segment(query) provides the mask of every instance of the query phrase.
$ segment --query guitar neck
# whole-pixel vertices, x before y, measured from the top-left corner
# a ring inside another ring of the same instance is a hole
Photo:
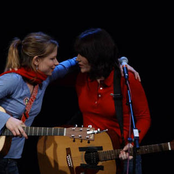
[[[173,144],[173,142],[166,142],[168,143],[163,143],[150,145],[140,146],[140,149],[137,150],[137,154],[145,154],[157,152],[167,151],[172,150]],[[116,149],[114,150],[110,150],[106,151],[98,152],[99,161],[103,161],[112,160],[118,158],[119,158],[119,154],[122,149]],[[133,155],[133,149],[130,149],[130,155]]]
[[[28,136],[55,136],[53,135],[58,136],[65,136],[66,134],[66,128],[57,128],[41,127],[23,127],[24,130]],[[6,129],[5,129],[1,135],[4,136],[13,136],[12,132],[10,130]]]
[[[171,149],[172,142],[168,142],[166,143],[155,144],[151,145],[141,146],[140,149],[137,150],[137,153],[140,154],[145,154],[159,152],[172,150]]]

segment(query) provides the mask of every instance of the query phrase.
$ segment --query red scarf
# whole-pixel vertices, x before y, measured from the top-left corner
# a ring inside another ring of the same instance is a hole
[[[12,69],[12,70],[4,72],[5,73],[0,74],[0,76],[1,76],[8,73],[15,73],[19,74],[32,82],[37,84],[41,84],[48,76],[43,73],[40,71],[38,72],[40,73],[36,73],[35,71],[28,69],[26,69],[22,67],[23,68],[20,68],[17,70]]]

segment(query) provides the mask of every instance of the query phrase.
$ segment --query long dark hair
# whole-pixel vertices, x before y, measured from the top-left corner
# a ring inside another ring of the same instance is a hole
[[[106,30],[99,28],[91,28],[81,33],[76,39],[74,46],[74,48],[77,54],[79,54],[87,59],[91,67],[89,74],[91,80],[94,80],[102,77],[107,78],[114,67],[118,70],[118,74],[120,72],[119,68],[118,63],[118,56],[117,58],[118,53],[118,49],[114,41],[110,35]]]

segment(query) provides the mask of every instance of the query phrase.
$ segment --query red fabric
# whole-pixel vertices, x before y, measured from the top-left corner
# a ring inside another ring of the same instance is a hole
[[[12,69],[12,70],[4,72],[5,73],[0,74],[0,76],[1,76],[8,73],[15,73],[19,74],[24,77],[28,79],[33,81],[33,82],[37,84],[41,84],[45,79],[46,81],[47,76],[48,75],[46,75],[40,71],[37,73],[36,72],[29,69],[26,69],[22,67],[23,68],[20,68],[17,70]]]
[[[34,88],[33,92],[29,100],[29,101],[26,106],[25,111],[25,112],[22,116],[21,120],[24,122],[25,122],[25,121],[29,116],[29,112],[36,97],[38,91],[39,85],[36,85]]]
[[[96,81],[91,82],[88,77],[86,73],[79,73],[76,83],[76,89],[78,97],[79,105],[81,111],[83,115],[83,122],[84,126],[92,125],[96,129],[100,128],[101,130],[106,129],[111,129],[115,131],[120,137],[120,144],[121,142],[121,135],[119,125],[115,115],[115,107],[113,98],[112,94],[114,93],[113,85],[113,81],[114,71],[112,71],[109,77],[99,86],[98,82]],[[136,128],[140,130],[139,137],[140,143],[148,130],[151,122],[150,113],[148,105],[146,96],[143,88],[140,82],[136,80],[133,73],[129,72],[129,81],[131,92],[132,103],[134,115],[136,122]],[[127,85],[126,87],[124,76],[121,79],[121,88],[123,96],[123,114],[124,124],[123,122],[124,135],[125,141],[129,137],[129,133],[131,117],[130,116],[130,108],[127,104],[128,98]],[[130,135],[133,137],[133,134]]]

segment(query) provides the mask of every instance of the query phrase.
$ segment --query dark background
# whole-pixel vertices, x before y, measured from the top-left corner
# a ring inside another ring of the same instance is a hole
[[[77,4],[70,2],[65,2],[65,4],[56,3],[51,1],[44,4],[44,2],[20,4],[12,3],[1,6],[3,13],[1,10],[1,42],[0,52],[1,60],[0,69],[3,73],[7,54],[7,49],[11,40],[15,37],[23,38],[28,32],[41,31],[45,32],[56,38],[59,43],[58,58],[60,62],[66,59],[74,56],[73,49],[73,44],[76,36],[86,29],[93,27],[100,27],[105,29],[111,34],[118,46],[121,55],[128,57],[130,65],[134,67],[140,74],[143,86],[145,90],[149,103],[152,120],[151,128],[143,140],[142,145],[146,145],[171,141],[174,139],[173,122],[173,71],[172,73],[173,66],[172,62],[173,56],[172,52],[173,46],[173,12],[171,8],[171,4],[166,3],[134,3],[126,2],[118,3],[84,2]],[[53,86],[49,86],[45,95],[42,110],[34,122],[32,126],[60,126],[67,123],[76,113],[78,109],[77,101],[75,92],[73,88],[69,87]],[[173,167],[174,155],[173,151],[162,152],[143,155],[143,170],[144,174],[159,173],[157,174],[167,173],[171,173]],[[29,137],[25,145],[22,161],[19,166],[21,171],[25,174],[31,173],[35,174],[39,174],[37,162],[36,146],[38,137]]]

